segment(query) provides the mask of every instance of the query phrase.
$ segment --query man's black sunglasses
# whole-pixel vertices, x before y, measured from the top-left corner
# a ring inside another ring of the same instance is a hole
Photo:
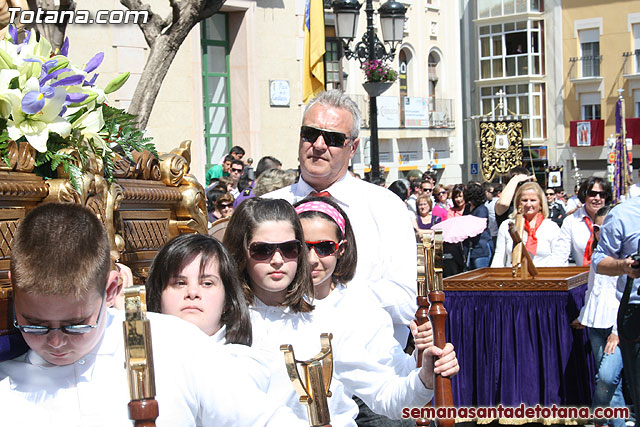
[[[313,144],[321,134],[323,137],[324,141],[327,146],[334,147],[342,148],[345,144],[346,140],[353,139],[352,137],[347,137],[344,133],[320,129],[308,126],[302,126],[300,132],[300,136],[303,141],[308,142]]]

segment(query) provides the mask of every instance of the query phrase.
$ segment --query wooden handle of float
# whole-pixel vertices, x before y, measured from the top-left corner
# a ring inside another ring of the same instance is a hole
[[[446,320],[448,315],[443,303],[445,299],[444,292],[440,291],[431,291],[429,294],[429,300],[431,304],[429,312],[429,316],[432,324],[434,345],[442,349],[446,345],[445,328]],[[451,384],[451,378],[443,376],[439,374],[434,374],[434,403],[436,408],[443,407],[454,407]],[[454,419],[436,419],[436,424],[440,427],[453,427],[454,423]],[[434,356],[434,363],[436,359]]]
[[[157,401],[154,399],[145,399],[143,400],[136,400],[130,401],[128,405],[129,413],[129,418],[134,421],[134,427],[155,427],[155,421],[159,414],[159,409]]]

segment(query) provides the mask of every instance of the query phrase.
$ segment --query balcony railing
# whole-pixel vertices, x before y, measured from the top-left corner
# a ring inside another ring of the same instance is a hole
[[[604,56],[600,55],[598,56],[590,56],[576,57],[570,58],[571,66],[571,78],[574,79],[594,77],[600,77],[600,64]]]
[[[636,49],[635,51],[625,52],[623,54],[623,62],[624,60],[623,73],[625,75],[640,75],[640,49]]]
[[[383,129],[397,129],[410,128],[433,129],[455,129],[455,104],[453,99],[446,99],[431,97],[424,98],[412,97],[386,97],[382,96],[377,98],[378,116],[378,128]],[[362,113],[362,128],[369,128],[368,118],[369,114],[369,97],[360,95],[352,96],[358,105]]]

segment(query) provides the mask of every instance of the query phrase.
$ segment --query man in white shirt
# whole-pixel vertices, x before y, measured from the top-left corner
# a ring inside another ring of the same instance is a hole
[[[124,362],[123,313],[107,308],[119,291],[119,272],[110,270],[110,248],[106,232],[99,219],[89,210],[78,205],[50,203],[34,208],[20,223],[12,247],[11,276],[14,293],[14,326],[19,329],[30,349],[25,355],[0,363],[0,401],[2,405],[2,424],[9,426],[131,426],[127,408],[130,399]],[[257,387],[240,361],[196,327],[178,318],[150,313],[155,366],[156,398],[159,408],[158,427],[189,427],[199,425],[241,426],[252,425],[305,425],[288,408],[275,406]]]
[[[358,263],[354,284],[368,284],[382,306],[392,317],[396,339],[404,347],[407,342],[410,321],[414,319],[416,308],[416,245],[414,231],[404,203],[393,193],[383,188],[352,177],[348,170],[349,162],[355,153],[360,141],[358,136],[361,120],[361,114],[355,102],[339,90],[332,90],[322,93],[307,105],[300,133],[299,154],[301,177],[298,183],[270,193],[265,197],[286,199],[293,204],[312,193],[327,191],[339,204],[349,217],[355,233],[358,252]]]

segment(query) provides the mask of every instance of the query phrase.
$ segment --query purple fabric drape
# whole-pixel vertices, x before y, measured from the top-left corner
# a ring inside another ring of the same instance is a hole
[[[454,344],[461,371],[452,379],[453,397],[456,406],[494,406],[501,403],[506,406],[516,406],[522,403],[531,407],[538,403],[542,405],[590,406],[594,387],[595,366],[586,330],[574,330],[568,324],[577,317],[583,302],[587,284],[569,291],[452,291],[446,292],[445,306],[449,314],[447,321],[447,340]]]
[[[16,357],[20,355],[25,353],[28,349],[27,345],[23,339],[21,333],[15,333],[8,335],[0,336],[0,361],[8,360]]]

